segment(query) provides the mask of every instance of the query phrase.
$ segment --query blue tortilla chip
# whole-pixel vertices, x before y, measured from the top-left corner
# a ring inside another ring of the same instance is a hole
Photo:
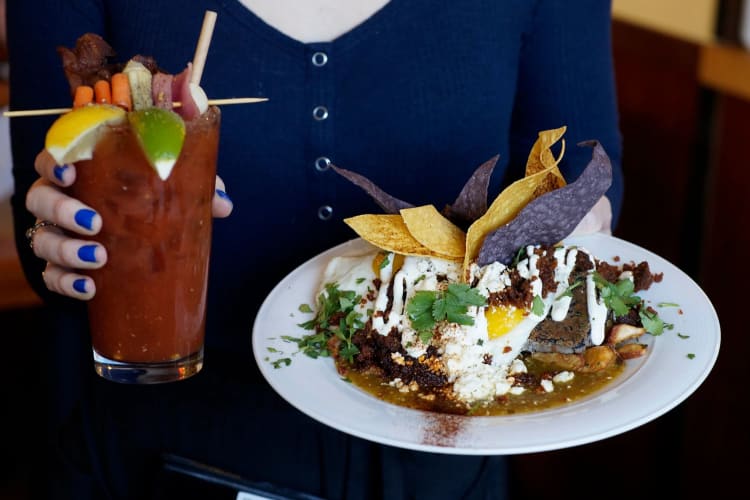
[[[388,214],[399,214],[401,209],[413,208],[414,205],[396,198],[386,193],[375,184],[364,176],[348,170],[331,165],[332,169],[337,173],[362,189]]]
[[[488,205],[488,189],[491,176],[495,166],[499,158],[498,154],[481,165],[477,169],[466,183],[457,198],[453,204],[446,207],[444,215],[453,222],[460,226],[467,226],[480,217],[487,211]]]
[[[612,168],[608,156],[598,141],[586,141],[578,145],[592,147],[592,159],[576,181],[541,196],[528,203],[512,221],[487,235],[480,250],[477,262],[481,267],[496,261],[508,265],[520,247],[531,244],[553,245],[568,236],[605,193],[612,183]]]

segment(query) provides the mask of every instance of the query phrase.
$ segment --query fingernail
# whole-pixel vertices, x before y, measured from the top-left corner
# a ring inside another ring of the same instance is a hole
[[[87,245],[81,246],[78,250],[78,255],[79,259],[85,262],[96,262],[96,258],[95,253],[97,245]]]
[[[226,192],[220,189],[216,189],[216,192],[219,197],[229,202],[229,203],[233,203],[231,199]]]
[[[79,226],[84,228],[88,230],[92,230],[93,219],[96,214],[96,212],[90,209],[79,209],[75,214],[75,221]]]
[[[84,278],[78,278],[80,279],[76,279],[73,283],[73,287],[77,292],[82,293],[82,294],[87,292],[86,287],[86,281],[88,281]]]
[[[53,170],[54,176],[61,182],[63,182],[64,173],[69,167],[68,165],[64,165],[62,166],[55,166]]]

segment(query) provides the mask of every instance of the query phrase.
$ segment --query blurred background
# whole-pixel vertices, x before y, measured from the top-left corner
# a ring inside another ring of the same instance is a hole
[[[575,498],[601,495],[610,498],[632,498],[667,490],[674,499],[732,495],[745,490],[746,451],[750,446],[750,434],[744,400],[745,352],[750,352],[750,343],[745,319],[744,282],[750,271],[742,267],[750,239],[745,223],[750,217],[750,0],[688,0],[613,0],[613,45],[624,150],[626,190],[624,211],[615,234],[663,256],[692,276],[706,292],[718,311],[723,333],[721,354],[712,373],[692,397],[667,414],[635,430],[597,443],[565,450],[513,457],[513,498]],[[44,335],[34,329],[44,320],[39,301],[26,284],[16,258],[9,203],[12,187],[7,118],[0,117],[0,329],[6,353],[0,366],[4,376],[1,395],[5,409],[0,432],[4,450],[0,459],[0,499],[26,499],[26,484],[34,478],[35,451],[46,430],[44,380],[36,380],[23,361],[45,342]],[[4,0],[0,0],[0,109],[8,103],[7,66],[4,39]],[[680,377],[672,372],[664,377]]]

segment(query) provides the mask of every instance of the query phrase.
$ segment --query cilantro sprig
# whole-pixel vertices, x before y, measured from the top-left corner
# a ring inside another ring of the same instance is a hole
[[[379,269],[383,269],[389,265],[390,263],[390,258],[391,254],[389,253],[383,253],[384,256],[379,266]]]
[[[522,259],[526,257],[526,251],[527,247],[526,246],[522,246],[518,248],[518,249],[511,264],[511,268],[516,268]]]
[[[642,306],[639,311],[639,316],[643,325],[647,332],[648,332],[655,336],[661,335],[666,325],[656,312]]]
[[[599,274],[595,272],[593,278],[596,285],[600,292],[600,296],[608,308],[617,316],[624,316],[628,314],[630,310],[640,305],[643,300],[634,294],[634,283],[628,279],[622,279],[615,283],[611,283]]]
[[[539,295],[535,295],[532,302],[532,307],[531,312],[535,315],[540,317],[544,315],[545,311],[545,303]]]
[[[352,341],[353,334],[364,327],[363,315],[354,308],[361,300],[361,296],[352,291],[340,291],[337,283],[330,283],[325,285],[325,291],[318,296],[317,303],[317,312],[315,318],[297,325],[307,330],[312,330],[316,332],[294,340],[303,353],[313,358],[330,356],[328,341],[334,336],[340,340],[339,355],[351,363],[360,350]]]
[[[474,325],[474,319],[467,314],[469,306],[483,306],[487,303],[486,298],[475,289],[466,284],[452,283],[445,290],[431,291],[417,291],[407,304],[407,313],[413,327],[418,333],[423,343],[428,343],[432,337],[432,331],[438,322],[446,321],[464,325]]]
[[[565,297],[572,297],[573,295],[573,290],[579,287],[584,283],[582,279],[577,279],[573,284],[569,285],[567,289],[554,300],[559,300]]]
[[[291,359],[287,357],[283,358],[282,358],[272,361],[270,361],[272,365],[275,369],[279,369],[283,366],[289,366],[291,363]]]
[[[593,277],[595,284],[599,290],[600,296],[605,304],[613,313],[617,317],[626,315],[632,310],[636,310],[643,326],[645,330],[653,335],[657,336],[662,334],[666,325],[656,312],[646,307],[644,301],[638,296],[634,294],[634,283],[628,279],[622,279],[614,283],[608,281],[598,273],[594,272]]]

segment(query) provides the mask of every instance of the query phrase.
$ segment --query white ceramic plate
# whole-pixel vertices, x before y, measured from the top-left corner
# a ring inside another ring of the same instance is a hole
[[[311,316],[297,311],[300,304],[313,304],[324,267],[330,258],[337,255],[358,255],[372,248],[361,240],[354,240],[320,254],[299,267],[278,284],[262,305],[254,324],[253,344],[256,360],[269,384],[291,404],[314,419],[346,433],[384,444],[417,450],[456,454],[515,454],[545,451],[585,444],[619,434],[651,421],[678,405],[697,389],[710,372],[717,358],[720,344],[720,325],[713,306],[700,288],[683,272],[659,256],[623,240],[600,234],[567,239],[566,243],[584,247],[597,257],[612,262],[616,255],[622,262],[647,260],[653,272],[663,272],[663,281],[638,294],[657,310],[665,322],[674,324],[674,328],[657,337],[647,336],[651,345],[645,357],[628,361],[625,372],[611,384],[597,393],[563,407],[512,416],[474,417],[445,415],[405,408],[384,402],[342,380],[330,358],[312,359],[296,351],[296,344],[283,341],[280,336],[300,337],[309,332],[296,326]],[[275,368],[271,362],[283,358],[291,358],[290,365]],[[659,302],[678,303],[679,307],[656,307]]]

